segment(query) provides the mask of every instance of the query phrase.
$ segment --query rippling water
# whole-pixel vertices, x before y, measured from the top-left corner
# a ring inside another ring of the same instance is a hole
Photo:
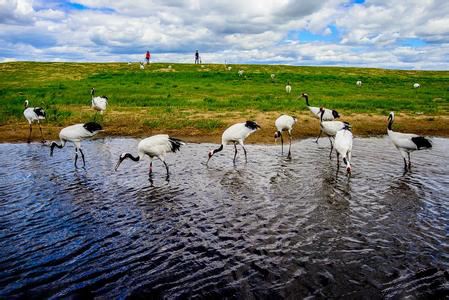
[[[403,174],[402,159],[386,137],[354,140],[352,178],[345,177],[343,167],[337,174],[335,162],[328,159],[328,143],[323,139],[319,145],[308,139],[293,144],[293,158],[290,162],[280,155],[280,146],[248,145],[248,164],[241,155],[236,166],[232,165],[233,147],[229,146],[204,166],[211,144],[188,144],[179,153],[167,156],[171,172],[170,182],[165,182],[165,168],[159,161],[154,163],[153,186],[148,181],[148,161],[137,163],[125,161],[116,173],[112,170],[121,152],[135,152],[138,141],[133,139],[108,139],[83,142],[87,165],[85,169],[73,170],[73,146],[55,150],[55,157],[49,158],[49,148],[34,144],[0,144],[0,206],[0,297],[114,297],[150,296],[157,298],[213,297],[244,298],[350,297],[355,298],[449,297],[449,139],[434,138],[434,149],[412,154],[412,172]]]

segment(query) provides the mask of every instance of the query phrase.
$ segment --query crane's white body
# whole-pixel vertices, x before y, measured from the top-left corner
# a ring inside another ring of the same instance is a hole
[[[143,70],[145,69],[144,65],[141,61],[140,65],[140,69]]]
[[[244,72],[243,70],[239,70],[238,73],[238,74],[240,77],[243,76]]]
[[[347,123],[340,121],[323,121],[320,123],[320,127],[323,132],[327,135],[334,138],[338,131],[346,127],[347,125]]]
[[[307,94],[303,93],[301,96],[305,98],[307,107],[314,116],[316,118],[321,119],[321,117],[323,121],[331,121],[336,119],[340,117],[337,111],[321,107],[314,107],[309,105],[308,96]],[[323,116],[321,116],[323,109],[324,111],[324,112]]]
[[[185,144],[185,143],[175,138],[173,138],[166,134],[159,134],[146,138],[139,142],[137,149],[138,149],[138,155],[139,156],[135,157],[129,153],[122,153],[119,158],[119,160],[115,168],[116,171],[123,160],[129,158],[136,162],[142,160],[146,155],[150,157],[150,161],[149,178],[152,183],[151,175],[152,177],[152,162],[154,157],[155,157],[162,161],[166,168],[167,174],[167,181],[169,177],[169,168],[165,161],[165,157],[167,152],[175,152],[179,150],[181,146]]]
[[[290,94],[292,89],[291,85],[289,84],[287,84],[285,88],[287,94]]]
[[[281,137],[281,152],[283,155],[283,140],[282,133],[283,131],[287,131],[289,136],[289,147],[288,158],[291,158],[291,143],[292,139],[291,135],[294,124],[297,122],[297,118],[292,116],[286,115],[282,115],[276,119],[275,124],[277,131],[275,134],[275,141],[277,141],[277,138]]]
[[[273,81],[275,78],[275,74],[271,74],[270,76]]]
[[[91,98],[92,96],[91,103],[91,107],[96,111],[101,113],[99,114],[103,114],[107,107],[108,103],[108,98],[105,96],[95,96],[95,88],[92,88],[91,91]]]
[[[99,114],[103,114],[107,107],[108,102],[106,98],[98,96],[96,97],[92,97],[92,108],[97,111],[101,113]]]
[[[244,140],[252,133],[256,131],[256,129],[251,129],[246,126],[245,127],[245,123],[236,123],[225,130],[222,135],[222,144],[225,145],[231,143],[237,142],[241,145],[243,145]]]
[[[36,122],[38,123],[43,143],[45,142],[43,135],[42,129],[40,125],[40,120],[46,119],[45,118],[45,112],[42,108],[38,107],[29,107],[29,101],[25,99],[24,106],[25,108],[23,113],[25,117],[29,124],[29,132],[28,143],[31,141],[32,125],[35,121]]]
[[[59,145],[55,142],[51,142],[51,150],[50,155],[53,156],[53,152],[55,147],[59,148],[63,148],[67,142],[72,142],[75,146],[75,167],[77,167],[78,150],[81,154],[83,162],[83,166],[85,166],[85,161],[83,152],[81,148],[81,141],[88,138],[95,136],[98,132],[102,131],[102,126],[94,122],[89,122],[84,124],[75,124],[64,128],[60,131],[59,136],[61,144]]]
[[[350,165],[353,142],[353,137],[352,132],[348,129],[345,128],[338,131],[337,132],[335,136],[334,146],[337,153],[337,166],[339,166],[339,156],[341,155],[344,163],[346,164],[346,168],[348,173],[352,172],[351,171],[351,163]]]
[[[247,159],[247,154],[246,150],[244,146],[244,141],[249,135],[257,130],[260,126],[255,122],[251,121],[247,121],[244,123],[237,123],[231,126],[224,131],[222,135],[222,142],[219,148],[210,151],[208,155],[209,156],[208,160],[206,164],[208,163],[210,159],[214,154],[223,150],[223,146],[233,142],[235,150],[234,159],[234,164],[236,159],[237,151],[236,145],[239,144],[243,148],[245,155],[245,159]]]
[[[41,120],[45,119],[45,116],[41,115],[38,115],[35,110],[35,109],[39,109],[39,107],[35,108],[33,107],[29,107],[25,109],[23,113],[26,119],[30,125],[35,122],[38,122],[39,124],[39,120]]]
[[[323,121],[330,121],[335,120],[332,110],[324,108],[323,108],[324,110]],[[320,119],[320,109],[321,108],[317,107],[308,106],[308,107],[310,111],[314,116],[315,118]]]
[[[410,133],[405,133],[395,132],[391,129],[394,121],[394,114],[392,111],[389,116],[389,121],[387,129],[387,133],[389,137],[394,145],[399,151],[402,157],[403,157],[405,169],[407,169],[407,157],[408,159],[408,166],[411,167],[410,153],[417,150],[428,149],[432,147],[430,140],[419,135]]]
[[[79,123],[81,124],[75,124],[64,128],[60,131],[59,136],[61,143],[62,146],[64,146],[66,142],[70,142],[74,143],[75,147],[79,149],[80,147],[80,142],[85,139],[92,137],[98,133],[100,131],[96,131],[92,132],[87,130],[84,126],[85,124]]]
[[[293,128],[293,126],[297,121],[297,119],[291,116],[287,115],[282,115],[276,119],[275,124],[276,129],[281,132],[284,131],[288,131],[290,135]]]
[[[361,87],[362,85],[362,81],[358,80],[356,83],[357,86]]]
[[[414,83],[413,87],[416,88],[420,88],[420,84],[418,83]]]
[[[138,155],[142,160],[146,154],[152,159],[156,157],[163,161],[165,159],[166,153],[172,151],[172,146],[169,139],[170,139],[169,135],[165,134],[159,134],[146,138],[139,142],[138,147]]]

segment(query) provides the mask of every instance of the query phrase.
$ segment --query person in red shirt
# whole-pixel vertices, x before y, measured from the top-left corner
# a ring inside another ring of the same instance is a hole
[[[149,51],[147,51],[145,57],[147,65],[148,63],[149,65],[149,63],[151,56]]]

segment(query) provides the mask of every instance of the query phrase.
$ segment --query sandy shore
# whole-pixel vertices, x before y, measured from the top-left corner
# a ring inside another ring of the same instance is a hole
[[[203,142],[220,143],[223,129],[206,130],[193,128],[167,129],[149,128],[145,126],[129,126],[129,118],[114,117],[114,121],[105,119],[103,123],[105,131],[99,134],[98,137],[132,137],[141,138],[160,133],[166,133],[189,142]],[[449,116],[437,116],[397,114],[393,130],[404,132],[410,132],[430,136],[449,137]],[[352,124],[354,135],[361,137],[386,135],[386,116],[362,114],[353,114],[341,119]],[[256,114],[255,120],[263,127],[247,139],[246,143],[274,143],[273,135],[275,131],[274,122],[279,113],[270,112],[270,113],[261,112]],[[26,142],[29,130],[28,124],[24,120],[8,123],[0,126],[0,142],[7,143]],[[298,121],[293,132],[294,139],[298,139],[316,136],[319,132],[319,121],[308,114],[297,115]],[[57,140],[60,129],[64,127],[42,122],[44,137],[48,140]],[[37,123],[33,127],[32,142],[40,142],[40,135]],[[245,121],[241,118],[229,118],[224,121],[228,124]]]

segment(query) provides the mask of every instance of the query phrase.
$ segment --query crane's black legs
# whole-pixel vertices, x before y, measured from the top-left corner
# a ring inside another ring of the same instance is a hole
[[[31,123],[29,126],[29,134],[28,138],[27,143],[30,143],[31,139],[32,127]]]
[[[333,149],[333,142],[331,137],[329,135],[329,139],[331,147],[331,148],[329,156],[329,159],[331,159],[331,157]]]
[[[77,166],[78,153],[78,149],[80,151],[83,162],[83,169],[85,166],[85,158],[83,153],[80,147],[79,149],[77,148],[74,150],[76,151],[75,156],[75,164],[74,162],[75,168],[79,168]]]
[[[408,154],[408,162],[409,160],[408,164],[408,168],[411,169],[411,164],[410,153],[406,153]]]
[[[169,168],[165,161],[163,161],[164,164],[166,168],[167,175],[166,176],[166,180],[168,181],[170,176],[169,173]]]
[[[281,146],[281,155],[283,155],[283,139],[282,132],[280,132]]]
[[[83,162],[83,167],[85,167],[85,158],[82,150],[80,147],[79,151],[80,151]]]
[[[237,149],[235,141],[234,144],[235,152],[233,161],[234,165],[236,161]]]
[[[338,171],[340,166],[339,161],[339,154],[337,151],[337,173]]]
[[[149,177],[153,176],[152,175],[152,161],[150,162],[149,173]]]
[[[320,132],[315,142],[318,143],[319,138],[321,137],[322,131],[320,128]]]
[[[242,143],[241,145],[244,151],[245,159],[246,164],[247,162],[247,152],[244,146],[243,145]]]
[[[42,130],[39,120],[38,123],[41,135],[42,139],[42,143],[45,143],[45,141]]]
[[[289,151],[287,157],[289,159],[291,159],[291,149],[292,137],[290,131],[289,133]]]

